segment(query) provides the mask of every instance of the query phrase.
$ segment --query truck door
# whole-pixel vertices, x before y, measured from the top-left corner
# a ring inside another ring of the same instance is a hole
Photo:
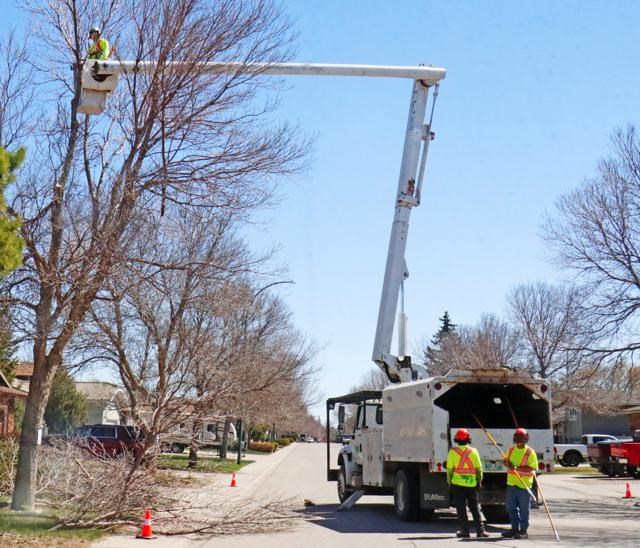
[[[363,482],[365,485],[382,486],[383,476],[382,444],[382,406],[378,405],[365,405],[366,412],[363,413],[365,422],[362,431],[362,436]]]
[[[355,429],[354,434],[354,440],[352,449],[353,451],[353,460],[356,465],[363,466],[363,430],[365,419],[364,404],[358,405]]]

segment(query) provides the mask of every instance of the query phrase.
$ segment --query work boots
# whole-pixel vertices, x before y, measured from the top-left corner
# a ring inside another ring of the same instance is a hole
[[[519,532],[513,529],[510,529],[510,530],[502,532],[501,535],[501,537],[506,538],[516,538],[516,534],[519,534]]]
[[[520,530],[519,532],[515,533],[513,538],[518,539],[528,539],[528,535],[527,530]]]
[[[457,532],[456,535],[459,538],[470,538],[470,533],[468,529],[466,530],[462,530]]]
[[[489,534],[487,534],[483,526],[477,529],[477,538],[488,538],[489,536]]]

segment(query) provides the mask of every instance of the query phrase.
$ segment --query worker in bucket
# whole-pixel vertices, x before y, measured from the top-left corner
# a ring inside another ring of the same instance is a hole
[[[531,498],[530,494],[538,464],[537,456],[534,450],[527,445],[529,434],[524,428],[516,428],[513,438],[514,445],[509,448],[504,464],[508,468],[506,500],[506,505],[511,524],[511,530],[501,533],[504,538],[524,539],[528,538],[529,514]]]
[[[104,38],[100,38],[101,32],[100,27],[92,26],[89,32],[89,44],[88,59],[94,59],[105,60],[109,58],[110,54],[110,47],[108,41]]]
[[[481,484],[483,476],[483,469],[478,450],[470,446],[471,437],[467,429],[462,428],[457,431],[453,441],[458,445],[450,449],[447,459],[447,482],[452,488],[460,529],[457,533],[458,538],[470,538],[470,533],[467,512],[467,504],[472,515],[478,538],[490,536],[485,532],[481,519],[477,496],[477,491]]]

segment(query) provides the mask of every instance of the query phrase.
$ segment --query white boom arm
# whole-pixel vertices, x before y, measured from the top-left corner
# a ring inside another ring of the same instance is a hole
[[[423,178],[430,141],[433,137],[430,124],[425,124],[426,107],[428,100],[429,86],[416,79],[414,83],[410,105],[397,191],[395,213],[390,237],[382,292],[372,358],[387,374],[391,382],[403,382],[417,379],[417,372],[406,354],[406,319],[403,306],[399,315],[400,323],[398,331],[399,356],[392,355],[390,350],[399,295],[403,288],[404,281],[409,275],[405,260],[405,254],[411,209],[419,205]]]
[[[446,75],[445,69],[425,66],[388,66],[288,63],[272,63],[209,62],[200,64],[199,71],[204,74],[226,74],[243,73],[289,75],[332,76],[353,76],[383,78],[401,78],[414,80],[396,198],[395,212],[389,244],[372,357],[373,361],[384,370],[392,382],[402,382],[415,379],[417,374],[409,356],[405,355],[406,318],[403,309],[400,315],[399,338],[399,356],[392,355],[390,351],[399,296],[408,273],[405,261],[405,253],[411,209],[420,204],[420,196],[429,144],[433,136],[430,125],[425,123],[425,118],[429,88],[437,85]],[[98,114],[105,110],[107,97],[117,87],[118,75],[127,73],[152,74],[157,70],[157,63],[113,60],[86,60],[82,70],[82,91],[78,112],[88,114]],[[164,70],[179,71],[183,65],[178,62],[164,64]],[[191,63],[188,70],[194,70]]]

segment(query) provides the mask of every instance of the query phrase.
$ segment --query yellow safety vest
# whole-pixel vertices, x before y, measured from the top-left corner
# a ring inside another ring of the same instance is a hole
[[[88,54],[89,59],[100,59],[104,60],[109,58],[110,54],[110,49],[109,44],[107,40],[103,38],[99,38],[97,42],[90,47]]]
[[[451,484],[474,488],[477,484],[477,476],[479,469],[481,474],[481,465],[478,451],[471,447],[453,447],[449,452],[447,459],[447,469],[452,471],[451,480]]]
[[[507,485],[523,488],[523,484],[531,490],[535,474],[535,470],[538,466],[538,462],[536,454],[530,447],[526,446],[520,449],[515,446],[510,446],[507,456],[507,460],[512,463],[515,467],[529,466],[535,469],[524,472],[517,471],[523,481],[519,479],[514,470],[508,470]]]

